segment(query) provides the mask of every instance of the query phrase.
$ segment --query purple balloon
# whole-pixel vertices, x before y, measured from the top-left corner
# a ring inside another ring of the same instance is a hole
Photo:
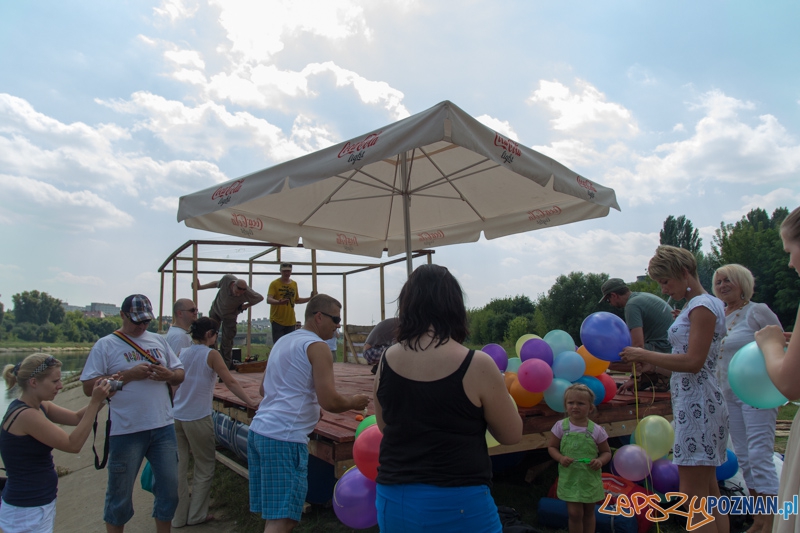
[[[376,483],[365,477],[357,468],[353,467],[344,474],[335,485],[333,499],[333,506],[336,516],[346,526],[355,529],[365,529],[377,525],[376,490]]]
[[[539,359],[552,366],[554,358],[553,350],[548,343],[541,339],[530,339],[524,343],[520,349],[520,360],[525,361],[531,359]]]
[[[497,365],[501,372],[505,372],[507,368],[508,364],[508,358],[507,354],[505,350],[502,346],[493,343],[485,345],[481,350],[491,356]]]
[[[675,492],[679,491],[679,471],[677,466],[669,460],[661,458],[652,463],[652,469],[651,476],[653,488],[660,493]]]
[[[625,348],[631,345],[631,334],[626,324],[619,316],[606,312],[597,312],[588,316],[581,325],[580,336],[585,348],[596,358],[611,362],[620,360],[619,353]]]
[[[641,447],[635,444],[620,447],[613,456],[614,469],[624,478],[636,482],[641,480],[648,476],[652,468],[652,462],[646,451]]]

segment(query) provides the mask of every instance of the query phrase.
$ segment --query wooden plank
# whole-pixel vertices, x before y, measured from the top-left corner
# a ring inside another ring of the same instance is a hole
[[[216,460],[233,471],[234,472],[242,477],[249,480],[249,471],[244,467],[233,460],[216,451],[215,456]]]

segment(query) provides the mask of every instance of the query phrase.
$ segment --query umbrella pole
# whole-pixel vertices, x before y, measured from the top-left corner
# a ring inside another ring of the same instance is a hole
[[[401,153],[401,169],[402,189],[403,205],[404,227],[406,255],[407,274],[410,278],[413,270],[410,227],[410,205],[409,184],[410,176],[408,175],[406,151]]]

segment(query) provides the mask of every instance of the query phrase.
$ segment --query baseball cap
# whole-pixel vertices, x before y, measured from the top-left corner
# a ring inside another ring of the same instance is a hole
[[[293,268],[291,263],[281,263],[280,268],[281,271],[286,270],[292,270],[292,268]]]
[[[622,279],[618,278],[610,278],[602,284],[601,289],[602,293],[602,297],[598,303],[602,303],[608,296],[611,293],[623,288],[627,288],[626,283]]]
[[[127,297],[123,302],[121,309],[122,312],[128,313],[132,321],[139,322],[146,320],[155,320],[155,318],[150,300],[145,295],[139,294],[135,294]]]

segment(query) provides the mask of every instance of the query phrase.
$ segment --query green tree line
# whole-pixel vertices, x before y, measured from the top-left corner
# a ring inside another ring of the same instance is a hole
[[[60,299],[55,298],[44,292],[35,290],[18,293],[12,296],[14,309],[6,312],[0,303],[0,341],[30,341],[51,343],[62,342],[93,342],[121,327],[122,319],[118,316],[108,316],[103,318],[85,317],[81,311],[65,312]],[[157,330],[155,321],[147,328],[152,331]]]

